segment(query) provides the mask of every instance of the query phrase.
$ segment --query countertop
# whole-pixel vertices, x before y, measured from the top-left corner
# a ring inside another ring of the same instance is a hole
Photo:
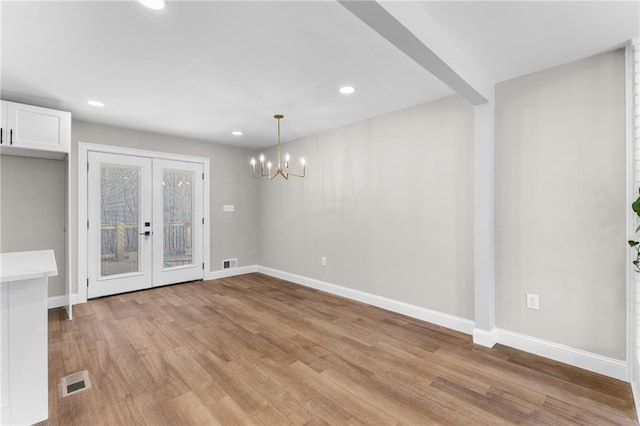
[[[48,250],[44,250],[4,253],[0,253],[0,283],[11,282],[53,276],[57,276],[58,272],[53,249]]]

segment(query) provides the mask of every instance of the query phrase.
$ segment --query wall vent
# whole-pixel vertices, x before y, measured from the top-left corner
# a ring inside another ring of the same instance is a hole
[[[60,387],[63,398],[73,394],[89,389],[91,385],[89,378],[88,371],[84,369],[83,371],[66,376],[61,379]]]
[[[232,269],[237,268],[238,261],[237,258],[233,258],[231,259],[227,259],[222,261],[222,269]]]

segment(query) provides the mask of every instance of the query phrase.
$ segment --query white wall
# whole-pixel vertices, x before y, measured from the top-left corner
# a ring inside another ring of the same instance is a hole
[[[256,265],[257,259],[257,221],[256,217],[257,187],[251,176],[249,162],[252,152],[248,150],[200,141],[109,126],[73,120],[72,127],[72,157],[76,159],[78,142],[118,146],[209,158],[211,175],[210,181],[211,219],[211,253],[210,258],[211,266],[214,271],[220,269],[222,259],[238,257],[238,266]],[[77,208],[71,211],[71,217],[74,246],[72,251],[74,288],[77,288],[77,248],[75,242],[77,238]],[[77,206],[77,159],[72,161],[71,206]],[[222,213],[222,204],[235,204],[235,213]]]
[[[376,118],[283,145],[295,160],[303,154],[308,161],[308,176],[303,180],[278,178],[259,183],[259,265],[374,294],[468,319],[473,319],[472,168],[473,109],[467,102],[458,97],[450,97]],[[321,256],[327,256],[327,266],[321,266]],[[286,118],[282,123],[282,133],[286,133]],[[274,149],[267,156],[275,158]]]
[[[53,296],[65,294],[66,261],[65,250],[66,226],[65,209],[65,182],[66,170],[65,161],[0,155],[0,206],[1,216],[0,226],[2,237],[0,241],[0,252],[28,251],[33,250],[54,249],[58,271],[58,276],[48,278],[49,294]]]
[[[625,277],[627,253],[625,223],[626,206],[625,199],[625,89],[624,53],[619,50],[500,83],[496,88],[496,299],[498,327],[621,360],[625,360],[626,324],[626,290]],[[525,295],[528,291],[540,296],[540,311],[525,308]]]

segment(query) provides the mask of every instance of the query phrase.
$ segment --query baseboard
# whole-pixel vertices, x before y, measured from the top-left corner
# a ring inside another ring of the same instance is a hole
[[[211,280],[246,274],[251,273],[258,272],[258,265],[251,265],[235,268],[233,268],[208,272],[204,274],[204,280]]]
[[[511,347],[621,380],[631,383],[636,403],[640,403],[640,384],[630,377],[627,362],[603,356],[567,346],[506,330],[496,328],[491,331],[476,329],[473,321],[369,293],[258,265],[252,265],[232,269],[215,271],[205,273],[204,280],[210,280],[244,274],[258,272],[298,284],[357,301],[471,335],[475,344],[491,347],[497,343]],[[48,299],[48,309],[65,306],[67,296],[55,296]],[[71,303],[76,304],[79,296],[75,292],[71,297]],[[640,404],[636,411],[640,415]]]
[[[48,309],[58,308],[61,307],[66,306],[67,302],[65,294],[61,296],[57,296],[49,297],[48,300]],[[71,293],[71,304],[73,305],[78,303],[78,295],[77,293],[73,293],[72,295]]]
[[[629,382],[629,370],[627,362],[603,356],[560,344],[501,329],[497,329],[497,333],[498,337],[497,342],[504,345],[531,353],[611,377],[624,381]]]
[[[494,347],[497,342],[498,338],[497,328],[494,327],[491,331],[484,330],[476,328],[474,328],[473,333],[473,343],[490,348]]]
[[[298,284],[357,301],[428,322],[468,334],[472,334],[474,327],[474,322],[469,320],[403,302],[329,283],[262,266],[258,266],[258,272]]]
[[[257,265],[248,266],[224,270],[214,271],[204,274],[204,280],[210,280],[244,274],[255,272],[257,272],[258,268]],[[48,309],[62,307],[66,305],[66,295],[54,296],[48,298]],[[78,303],[78,294],[74,292],[71,296],[71,304],[74,305]]]
[[[501,329],[495,328],[491,331],[476,329],[474,321],[461,318],[364,292],[258,265],[257,272],[354,300],[438,325],[472,335],[474,343],[491,348],[497,343],[561,362],[624,381],[629,381],[628,366],[626,362],[540,339]]]
[[[631,385],[632,393],[636,410],[636,414],[638,422],[640,422],[640,386],[637,380],[631,380]]]

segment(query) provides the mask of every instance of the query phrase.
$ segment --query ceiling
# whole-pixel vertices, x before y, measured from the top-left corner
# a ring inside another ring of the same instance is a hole
[[[135,1],[1,2],[1,98],[70,111],[76,119],[250,148],[260,148],[276,144],[274,112],[286,115],[281,127],[284,142],[454,94],[450,89],[335,1],[209,1],[192,2],[168,0],[166,9],[159,11],[148,10]],[[424,9],[494,83],[620,47],[639,32],[639,2],[420,2]],[[357,87],[353,95],[342,95],[337,91],[343,84]],[[92,98],[106,103],[104,108],[91,107],[86,102]],[[234,129],[244,132],[242,136],[232,136]]]

